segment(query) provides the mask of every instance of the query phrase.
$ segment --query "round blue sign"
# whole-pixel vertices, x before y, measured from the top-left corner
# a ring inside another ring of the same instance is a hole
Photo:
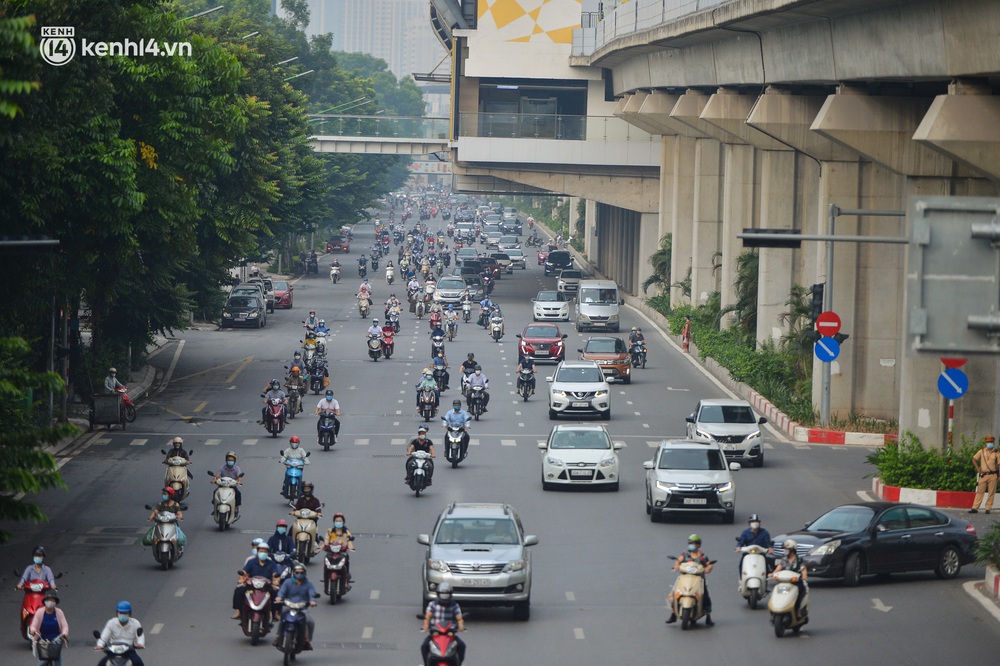
[[[817,358],[823,362],[831,362],[839,356],[840,352],[840,345],[834,337],[822,337],[814,344],[814,352]]]
[[[958,368],[946,368],[940,376],[937,383],[938,389],[942,396],[948,399],[957,399],[963,397],[966,393],[969,387],[969,381],[967,375]]]

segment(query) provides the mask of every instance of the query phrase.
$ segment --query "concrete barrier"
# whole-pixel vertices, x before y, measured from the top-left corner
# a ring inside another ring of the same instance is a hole
[[[876,497],[885,501],[900,502],[906,502],[930,506],[946,508],[961,508],[968,509],[972,507],[975,496],[975,492],[959,491],[945,491],[926,489],[915,489],[891,486],[883,483],[881,478],[875,477],[872,482],[872,492]]]

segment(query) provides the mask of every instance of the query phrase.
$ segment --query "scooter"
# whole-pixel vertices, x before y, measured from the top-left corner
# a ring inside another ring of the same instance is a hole
[[[367,267],[364,265],[359,265],[358,269],[358,273],[360,278],[365,278],[367,275]]]
[[[338,265],[333,265],[330,269],[330,279],[331,283],[335,284],[339,282],[340,277],[341,273],[341,267]]]
[[[136,418],[136,407],[134,403],[127,394],[127,388],[124,386],[119,386],[116,390],[122,397],[122,409],[126,421],[130,423],[134,422]]]
[[[377,271],[379,266],[379,254],[373,251],[371,263],[371,267],[373,271]]]
[[[337,604],[350,589],[345,570],[347,564],[348,552],[340,542],[332,542],[325,546],[326,555],[324,561],[324,592],[329,598],[331,606]]]
[[[385,277],[388,285],[392,285],[394,282],[395,273],[394,268],[390,266],[385,269]]]
[[[454,341],[457,334],[457,321],[450,320],[447,324],[447,333],[448,341]]]
[[[288,409],[287,414],[289,419],[293,419],[298,412],[301,411],[301,399],[299,390],[297,386],[292,384],[287,384],[286,387],[287,390],[286,397]]]
[[[107,666],[133,666],[133,660],[126,655],[134,648],[132,642],[118,641],[110,641],[103,649],[107,662]],[[94,630],[92,633],[95,639],[100,639],[101,635],[100,631]],[[140,627],[137,631],[137,636],[142,636],[143,629]]]
[[[189,478],[190,474],[186,467],[192,463],[189,459],[179,456],[175,456],[163,461],[163,465],[167,465],[167,469],[165,473],[164,486],[174,489],[176,501],[182,501],[188,497],[190,490]],[[166,451],[161,448],[161,454],[166,455]]]
[[[160,565],[162,570],[171,569],[175,562],[183,556],[184,548],[179,539],[178,522],[177,513],[159,510],[154,517],[155,523],[152,536],[152,544],[154,558]],[[145,505],[146,510],[152,510],[153,506]],[[187,510],[186,506],[181,506],[181,510]]]
[[[316,331],[314,333],[316,344],[316,352],[319,356],[326,357],[326,340],[328,333],[324,331]]]
[[[430,352],[431,354],[431,358],[437,358],[438,354],[444,352],[444,336],[436,335],[431,337],[432,345]]]
[[[320,413],[318,428],[319,426],[319,445],[323,447],[324,451],[329,451],[330,447],[336,444],[337,440],[335,429],[335,417],[333,413],[328,411],[324,411]]]
[[[410,477],[410,489],[415,492],[416,497],[430,485],[430,480],[428,474],[430,466],[430,453],[422,451],[414,451],[411,455],[414,461],[414,465]]]
[[[391,308],[388,316],[388,320],[393,328],[395,333],[399,333],[400,329],[399,316],[399,312],[398,308],[394,306],[395,307]]]
[[[282,462],[286,467],[281,495],[289,501],[289,505],[293,506],[301,494],[302,479],[304,470],[305,460],[296,458],[287,458]],[[311,452],[307,452],[307,458]]]
[[[686,562],[680,566],[680,572],[670,595],[671,610],[680,621],[682,630],[688,630],[700,619],[706,615],[703,604],[705,587],[704,578],[705,567],[695,562]],[[673,556],[669,556],[670,559],[678,559]]]
[[[448,425],[447,432],[445,438],[445,459],[452,464],[452,468],[457,468],[460,463],[466,458],[468,450],[467,433],[464,427]]]
[[[425,666],[459,666],[460,662],[457,650],[458,644],[455,632],[455,627],[451,624],[443,625],[435,623],[430,627],[431,640],[429,646],[428,658],[425,662]]]
[[[370,307],[367,296],[358,296],[358,308],[359,314],[362,319],[366,319],[370,313]]]
[[[230,477],[220,477],[213,482],[217,487],[213,495],[213,521],[217,523],[219,531],[225,531],[240,518],[236,505],[236,496],[235,489],[238,484],[237,480]],[[214,476],[214,472],[208,471],[209,476]]]
[[[517,387],[518,394],[522,396],[524,402],[528,401],[529,396],[534,393],[534,389],[532,385],[533,373],[529,368],[520,368],[518,372]]]
[[[446,370],[444,366],[435,365],[432,374],[434,379],[437,383],[439,393],[440,392],[446,390],[445,377]]]
[[[276,649],[284,653],[284,664],[287,666],[294,661],[297,655],[302,652],[304,646],[307,627],[305,612],[309,602],[295,602],[284,600],[281,618],[279,638]]]
[[[490,336],[498,343],[504,334],[504,319],[500,314],[495,313],[491,315],[489,322],[490,324]]]
[[[36,613],[43,605],[44,593],[52,587],[47,582],[39,579],[30,579],[24,583],[24,595],[21,608],[21,631],[22,637],[26,640],[30,640],[28,633],[28,626]],[[20,578],[20,573],[14,572],[15,577]]]
[[[417,300],[414,307],[414,311],[418,319],[422,319],[425,314],[427,310],[427,306],[423,300]]]
[[[482,386],[471,386],[466,389],[468,411],[472,414],[476,421],[480,420],[485,404],[485,388]]]
[[[741,565],[741,576],[739,586],[739,591],[742,597],[746,599],[750,608],[756,610],[761,599],[768,594],[766,549],[758,545],[750,545],[737,549],[744,554]]]
[[[790,570],[782,570],[772,574],[776,584],[769,599],[768,608],[771,614],[771,623],[774,628],[775,636],[781,638],[787,629],[798,635],[802,626],[808,623],[808,612],[809,596],[807,587],[798,611],[795,610],[795,604],[800,592],[797,583],[801,574]]]
[[[280,398],[270,398],[266,407],[264,425],[265,429],[271,434],[272,438],[276,438],[278,434],[282,432],[285,426],[286,413],[284,400]]]
[[[322,365],[318,363],[314,364],[310,367],[309,380],[309,390],[317,396],[324,387],[324,375],[325,361]]]
[[[425,423],[435,416],[436,412],[436,408],[435,404],[436,398],[434,391],[430,389],[424,388],[420,393],[420,414],[424,419]]]
[[[382,350],[384,358],[387,360],[391,357],[394,352],[394,333],[385,333],[384,331],[382,342]]]
[[[462,303],[462,311],[463,320],[466,324],[471,320],[471,303],[467,301]]]
[[[376,335],[370,335],[367,341],[368,355],[375,363],[382,356],[382,341]]]
[[[273,610],[272,588],[269,580],[261,576],[254,576],[247,581],[247,588],[244,592],[244,603],[241,615],[241,627],[244,634],[250,638],[251,645],[257,645],[261,637],[266,635],[271,631]]]
[[[316,541],[317,524],[320,514],[309,509],[304,508],[290,512],[295,519],[292,526],[291,536],[296,546],[296,560],[308,565],[313,553]]]
[[[644,342],[637,341],[632,344],[630,351],[632,366],[636,368],[640,367],[645,368],[646,364],[647,350],[646,346]]]

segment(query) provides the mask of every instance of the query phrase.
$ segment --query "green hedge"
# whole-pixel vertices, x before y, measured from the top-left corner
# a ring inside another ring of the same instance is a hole
[[[869,476],[880,476],[884,484],[900,487],[949,491],[970,491],[976,488],[976,474],[972,464],[972,456],[982,447],[982,442],[962,438],[961,445],[938,450],[924,448],[918,438],[909,432],[905,432],[898,443],[889,443],[867,457],[868,463],[876,467],[877,472]]]
[[[988,530],[979,536],[975,546],[976,563],[984,566],[991,565],[996,568],[1000,569],[1000,523],[995,522]]]

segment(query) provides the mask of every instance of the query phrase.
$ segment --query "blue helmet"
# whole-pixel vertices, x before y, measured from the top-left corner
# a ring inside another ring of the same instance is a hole
[[[130,602],[123,600],[117,604],[116,612],[123,613],[132,613],[132,608]]]

